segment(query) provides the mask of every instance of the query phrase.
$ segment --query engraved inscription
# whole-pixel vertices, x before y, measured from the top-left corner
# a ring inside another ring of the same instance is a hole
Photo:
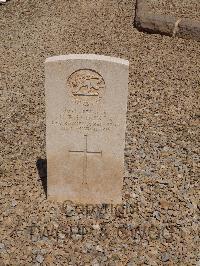
[[[114,120],[116,120],[105,112],[106,111],[99,112],[89,109],[83,109],[81,113],[79,112],[75,109],[68,109],[66,108],[59,116],[52,121],[52,125],[60,127],[63,130],[78,130],[82,131],[83,130],[87,133],[93,131],[93,132],[102,131],[109,131],[113,128],[115,128],[118,126]]]
[[[87,69],[80,69],[71,74],[67,81],[68,86],[72,94],[75,98],[75,99],[82,100],[89,100],[94,99],[96,100],[101,98],[105,88],[105,84],[104,80],[100,74],[93,70]]]
[[[88,185],[87,184],[87,165],[88,163],[87,164],[88,157],[87,159],[88,154],[97,155],[101,155],[102,157],[102,151],[88,151],[88,144],[87,146],[88,136],[86,135],[84,135],[85,141],[85,148],[82,150],[69,150],[70,153],[83,153],[84,157],[83,168],[83,179],[82,184]]]

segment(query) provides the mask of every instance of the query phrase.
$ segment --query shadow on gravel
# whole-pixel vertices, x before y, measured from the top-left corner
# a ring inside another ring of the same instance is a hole
[[[43,188],[46,196],[47,198],[47,159],[43,159],[39,158],[36,163],[36,165],[40,179],[41,179]]]

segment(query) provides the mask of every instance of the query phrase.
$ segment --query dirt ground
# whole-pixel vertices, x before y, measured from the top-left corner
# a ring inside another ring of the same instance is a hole
[[[198,0],[147,0],[148,5],[150,10],[155,13],[163,14],[167,15],[171,15],[177,18],[185,18],[197,20],[200,20],[200,1]]]
[[[194,41],[142,33],[138,32],[133,26],[135,2],[130,0],[117,1],[113,0],[56,0],[11,0],[0,7],[0,44],[1,106],[1,153],[0,204],[0,265],[94,265],[129,265],[199,265],[198,250],[198,202],[199,130],[200,44]],[[70,53],[93,53],[119,57],[130,60],[129,90],[125,158],[125,171],[123,195],[124,205],[111,211],[111,206],[102,205],[88,208],[70,203],[60,204],[48,201],[37,170],[36,163],[39,158],[45,159],[45,107],[44,84],[44,62],[47,57]]]

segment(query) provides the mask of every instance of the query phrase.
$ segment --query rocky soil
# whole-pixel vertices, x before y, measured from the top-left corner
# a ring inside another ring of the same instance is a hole
[[[135,2],[130,0],[80,0],[39,0],[11,0],[0,6],[0,33],[1,121],[0,236],[0,265],[26,266],[31,265],[91,265],[95,266],[114,265],[171,265],[199,265],[198,213],[199,131],[200,46],[198,42],[157,35],[150,35],[138,32],[133,26],[134,10]],[[129,91],[127,121],[124,186],[123,191],[123,205],[115,207],[109,205],[87,206],[76,206],[68,201],[63,204],[47,201],[44,189],[45,172],[39,177],[36,163],[39,158],[45,159],[45,107],[44,84],[44,60],[50,56],[69,53],[95,53],[124,58],[130,61]],[[193,7],[187,11],[196,10],[197,1],[183,1]],[[157,9],[164,8],[157,4]]]
[[[178,18],[185,18],[197,20],[200,20],[200,1],[198,0],[147,0],[148,5],[150,9],[152,12],[161,14],[170,15],[171,15]]]

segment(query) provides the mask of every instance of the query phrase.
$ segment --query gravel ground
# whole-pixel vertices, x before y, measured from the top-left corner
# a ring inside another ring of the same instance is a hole
[[[3,132],[1,136],[0,223],[0,265],[111,265],[185,265],[198,265],[198,182],[199,104],[198,100],[200,80],[200,44],[194,41],[140,33],[132,26],[135,3],[130,0],[89,0],[56,0],[12,0],[0,7],[0,33],[1,39],[0,48],[2,100],[1,105],[1,121]],[[44,86],[44,60],[50,56],[69,53],[94,53],[120,57],[130,60],[130,70],[125,159],[126,167],[123,192],[124,206],[111,211],[111,206],[99,205],[94,209],[81,206],[75,206],[69,202],[62,204],[49,202],[46,198],[42,183],[37,171],[36,162],[38,158],[45,158],[45,109]]]
[[[187,18],[196,20],[200,20],[200,1],[198,0],[147,0],[148,5],[150,9],[151,10],[155,13],[168,15],[172,15],[178,18]]]

